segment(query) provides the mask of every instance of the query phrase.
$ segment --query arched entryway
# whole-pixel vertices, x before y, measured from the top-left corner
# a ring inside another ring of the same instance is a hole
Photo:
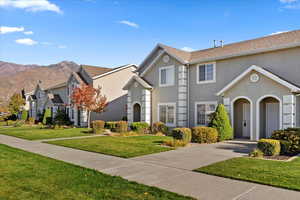
[[[252,139],[252,103],[250,99],[246,97],[236,97],[232,102],[232,108],[233,108],[232,112],[232,116],[233,118],[232,123],[234,130],[234,138],[239,138]]]
[[[257,109],[257,115],[258,115],[257,119],[258,131],[259,135],[257,139],[262,138],[270,138],[273,132],[273,131],[277,130],[281,128],[280,123],[281,125],[281,101],[278,97],[274,96],[264,96],[259,99],[257,103],[258,108]]]
[[[133,122],[140,122],[141,120],[141,107],[139,103],[135,103],[133,106]]]

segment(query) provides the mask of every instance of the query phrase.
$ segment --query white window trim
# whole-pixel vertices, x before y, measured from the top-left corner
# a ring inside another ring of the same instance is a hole
[[[214,83],[216,82],[216,62],[210,62],[208,63],[202,63],[197,65],[197,75],[196,75],[197,77],[196,82],[197,80],[197,84],[201,84]],[[211,80],[199,81],[199,66],[205,65],[209,65],[207,64],[213,64],[213,80]]]
[[[207,126],[202,124],[197,124],[198,119],[197,110],[197,105],[202,104],[206,104],[204,105],[210,104],[214,104],[217,109],[218,102],[216,101],[197,101],[199,102],[195,102],[194,111],[194,125],[197,126]]]
[[[176,103],[172,102],[167,102],[169,103],[158,103],[157,106],[158,104],[157,109],[157,121],[160,121],[160,109],[159,111],[160,106],[174,106],[174,122],[173,124],[167,123],[164,125],[171,127],[176,127],[176,117],[177,119],[176,111],[177,113],[176,107]]]
[[[174,86],[175,82],[175,68],[173,64],[172,66],[160,67],[159,70],[159,87],[163,87]],[[173,83],[167,84],[161,84],[161,71],[164,69],[170,69],[172,68],[174,72],[173,77]]]

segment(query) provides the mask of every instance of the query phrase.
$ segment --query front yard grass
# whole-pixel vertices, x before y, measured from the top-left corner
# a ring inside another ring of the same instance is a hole
[[[93,200],[98,199],[108,200],[113,199],[120,200],[141,199],[150,200],[159,199],[164,200],[171,199],[182,200],[193,199],[153,187],[147,186],[133,182],[128,181],[119,177],[111,176],[103,174],[94,170],[88,169],[63,162],[13,148],[0,144],[0,199],[17,200],[32,199],[30,200],[49,199],[57,200],[66,199],[74,199],[78,200],[87,199]]]
[[[2,134],[30,140],[50,139],[55,138],[71,137],[80,136],[84,136],[89,135],[85,132],[89,132],[87,128],[78,128],[58,129],[42,129],[38,126],[24,126],[20,127],[0,127],[0,134]]]
[[[115,136],[117,137],[109,136],[104,136],[100,137],[77,139],[72,139],[55,141],[47,142],[48,143],[78,149],[94,152],[110,155],[126,158],[134,157],[139,156],[156,153],[160,152],[167,151],[174,149],[174,148],[159,145],[164,141],[171,140],[171,137],[163,136],[133,136],[125,137]]]
[[[235,158],[220,162],[207,166],[195,170],[195,171],[229,178],[248,181],[258,183],[279,187],[300,191],[300,157],[290,162],[275,161],[258,159],[250,158],[242,157],[244,158]]]

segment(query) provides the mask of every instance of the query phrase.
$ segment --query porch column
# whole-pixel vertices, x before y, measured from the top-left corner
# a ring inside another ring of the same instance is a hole
[[[127,119],[129,124],[131,124],[133,122],[132,105],[131,92],[132,91],[128,90],[127,97]]]
[[[178,72],[178,113],[178,119],[177,126],[182,127],[187,127],[187,98],[188,94],[187,77],[187,67],[183,65],[178,67]]]
[[[149,124],[151,123],[151,94],[150,90],[144,89],[142,90],[142,94],[141,111],[141,121],[146,122]]]
[[[283,96],[283,117],[282,126],[280,123],[280,128],[287,129],[285,128],[294,127],[295,125],[295,96],[293,95],[287,95]]]

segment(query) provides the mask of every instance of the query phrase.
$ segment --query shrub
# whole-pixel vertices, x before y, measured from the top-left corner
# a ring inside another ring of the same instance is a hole
[[[54,118],[54,124],[61,126],[64,125],[72,125],[72,122],[71,122],[69,117],[68,114],[63,111],[59,110],[58,110]]]
[[[110,130],[114,132],[115,131],[117,122],[115,121],[109,121],[105,123],[105,128]]]
[[[187,145],[188,143],[186,141],[173,139],[171,140],[166,141],[165,140],[164,145],[172,147],[183,147]]]
[[[152,135],[153,134],[161,133],[165,135],[168,135],[168,127],[162,122],[156,122],[152,124],[152,129],[151,127],[152,131]]]
[[[27,110],[23,110],[22,112],[21,119],[22,120],[26,121],[28,118],[28,111]]]
[[[20,127],[24,125],[25,123],[25,121],[23,120],[19,120],[15,122],[13,126],[16,127]]]
[[[264,154],[264,155],[268,156],[279,155],[280,153],[280,142],[279,140],[269,139],[260,139],[258,142],[257,146],[259,150],[261,150]]]
[[[285,140],[289,142],[290,142],[291,145],[289,149],[289,153],[291,154],[295,154],[300,153],[300,132],[299,128],[289,128],[285,130],[282,130],[274,131],[271,137],[272,139],[281,140]]]
[[[218,139],[219,141],[228,140],[233,138],[233,130],[231,126],[228,114],[224,105],[223,104],[219,104],[217,107],[216,112],[215,111],[212,115],[212,118],[210,123],[210,127],[215,128],[217,129],[218,133]]]
[[[127,132],[128,130],[128,123],[125,121],[119,121],[116,123],[115,132],[120,133]]]
[[[141,135],[137,132],[133,131],[129,131],[121,133],[120,132],[120,136],[125,136],[123,137],[128,136],[137,136]]]
[[[93,132],[94,134],[98,134],[102,133],[105,125],[105,122],[101,120],[95,120],[97,121],[93,121],[92,124]]]
[[[282,155],[287,155],[291,154],[290,149],[292,144],[290,144],[292,143],[286,140],[280,140],[280,150],[281,148],[280,153]]]
[[[208,127],[204,127],[198,126],[200,127],[193,127],[192,130],[192,142],[199,143],[214,143],[218,141],[218,133],[216,129],[214,128]]]
[[[28,120],[28,124],[30,125],[34,125],[35,121],[35,118],[31,117],[29,117]]]
[[[191,136],[192,138],[191,129],[187,128],[174,128],[172,131],[172,137],[177,140],[181,140],[185,142],[186,143],[187,143],[191,142]]]
[[[8,120],[6,122],[6,126],[13,126],[14,125],[16,121]]]
[[[46,109],[44,113],[43,119],[42,122],[44,125],[48,125],[52,123],[51,110],[50,109]]]
[[[131,123],[130,127],[132,131],[136,131],[140,134],[147,134],[149,131],[150,127],[148,123],[144,122],[134,122],[132,123]]]
[[[252,150],[249,154],[250,157],[262,158],[264,155],[264,153],[260,150],[256,148],[257,149]]]

